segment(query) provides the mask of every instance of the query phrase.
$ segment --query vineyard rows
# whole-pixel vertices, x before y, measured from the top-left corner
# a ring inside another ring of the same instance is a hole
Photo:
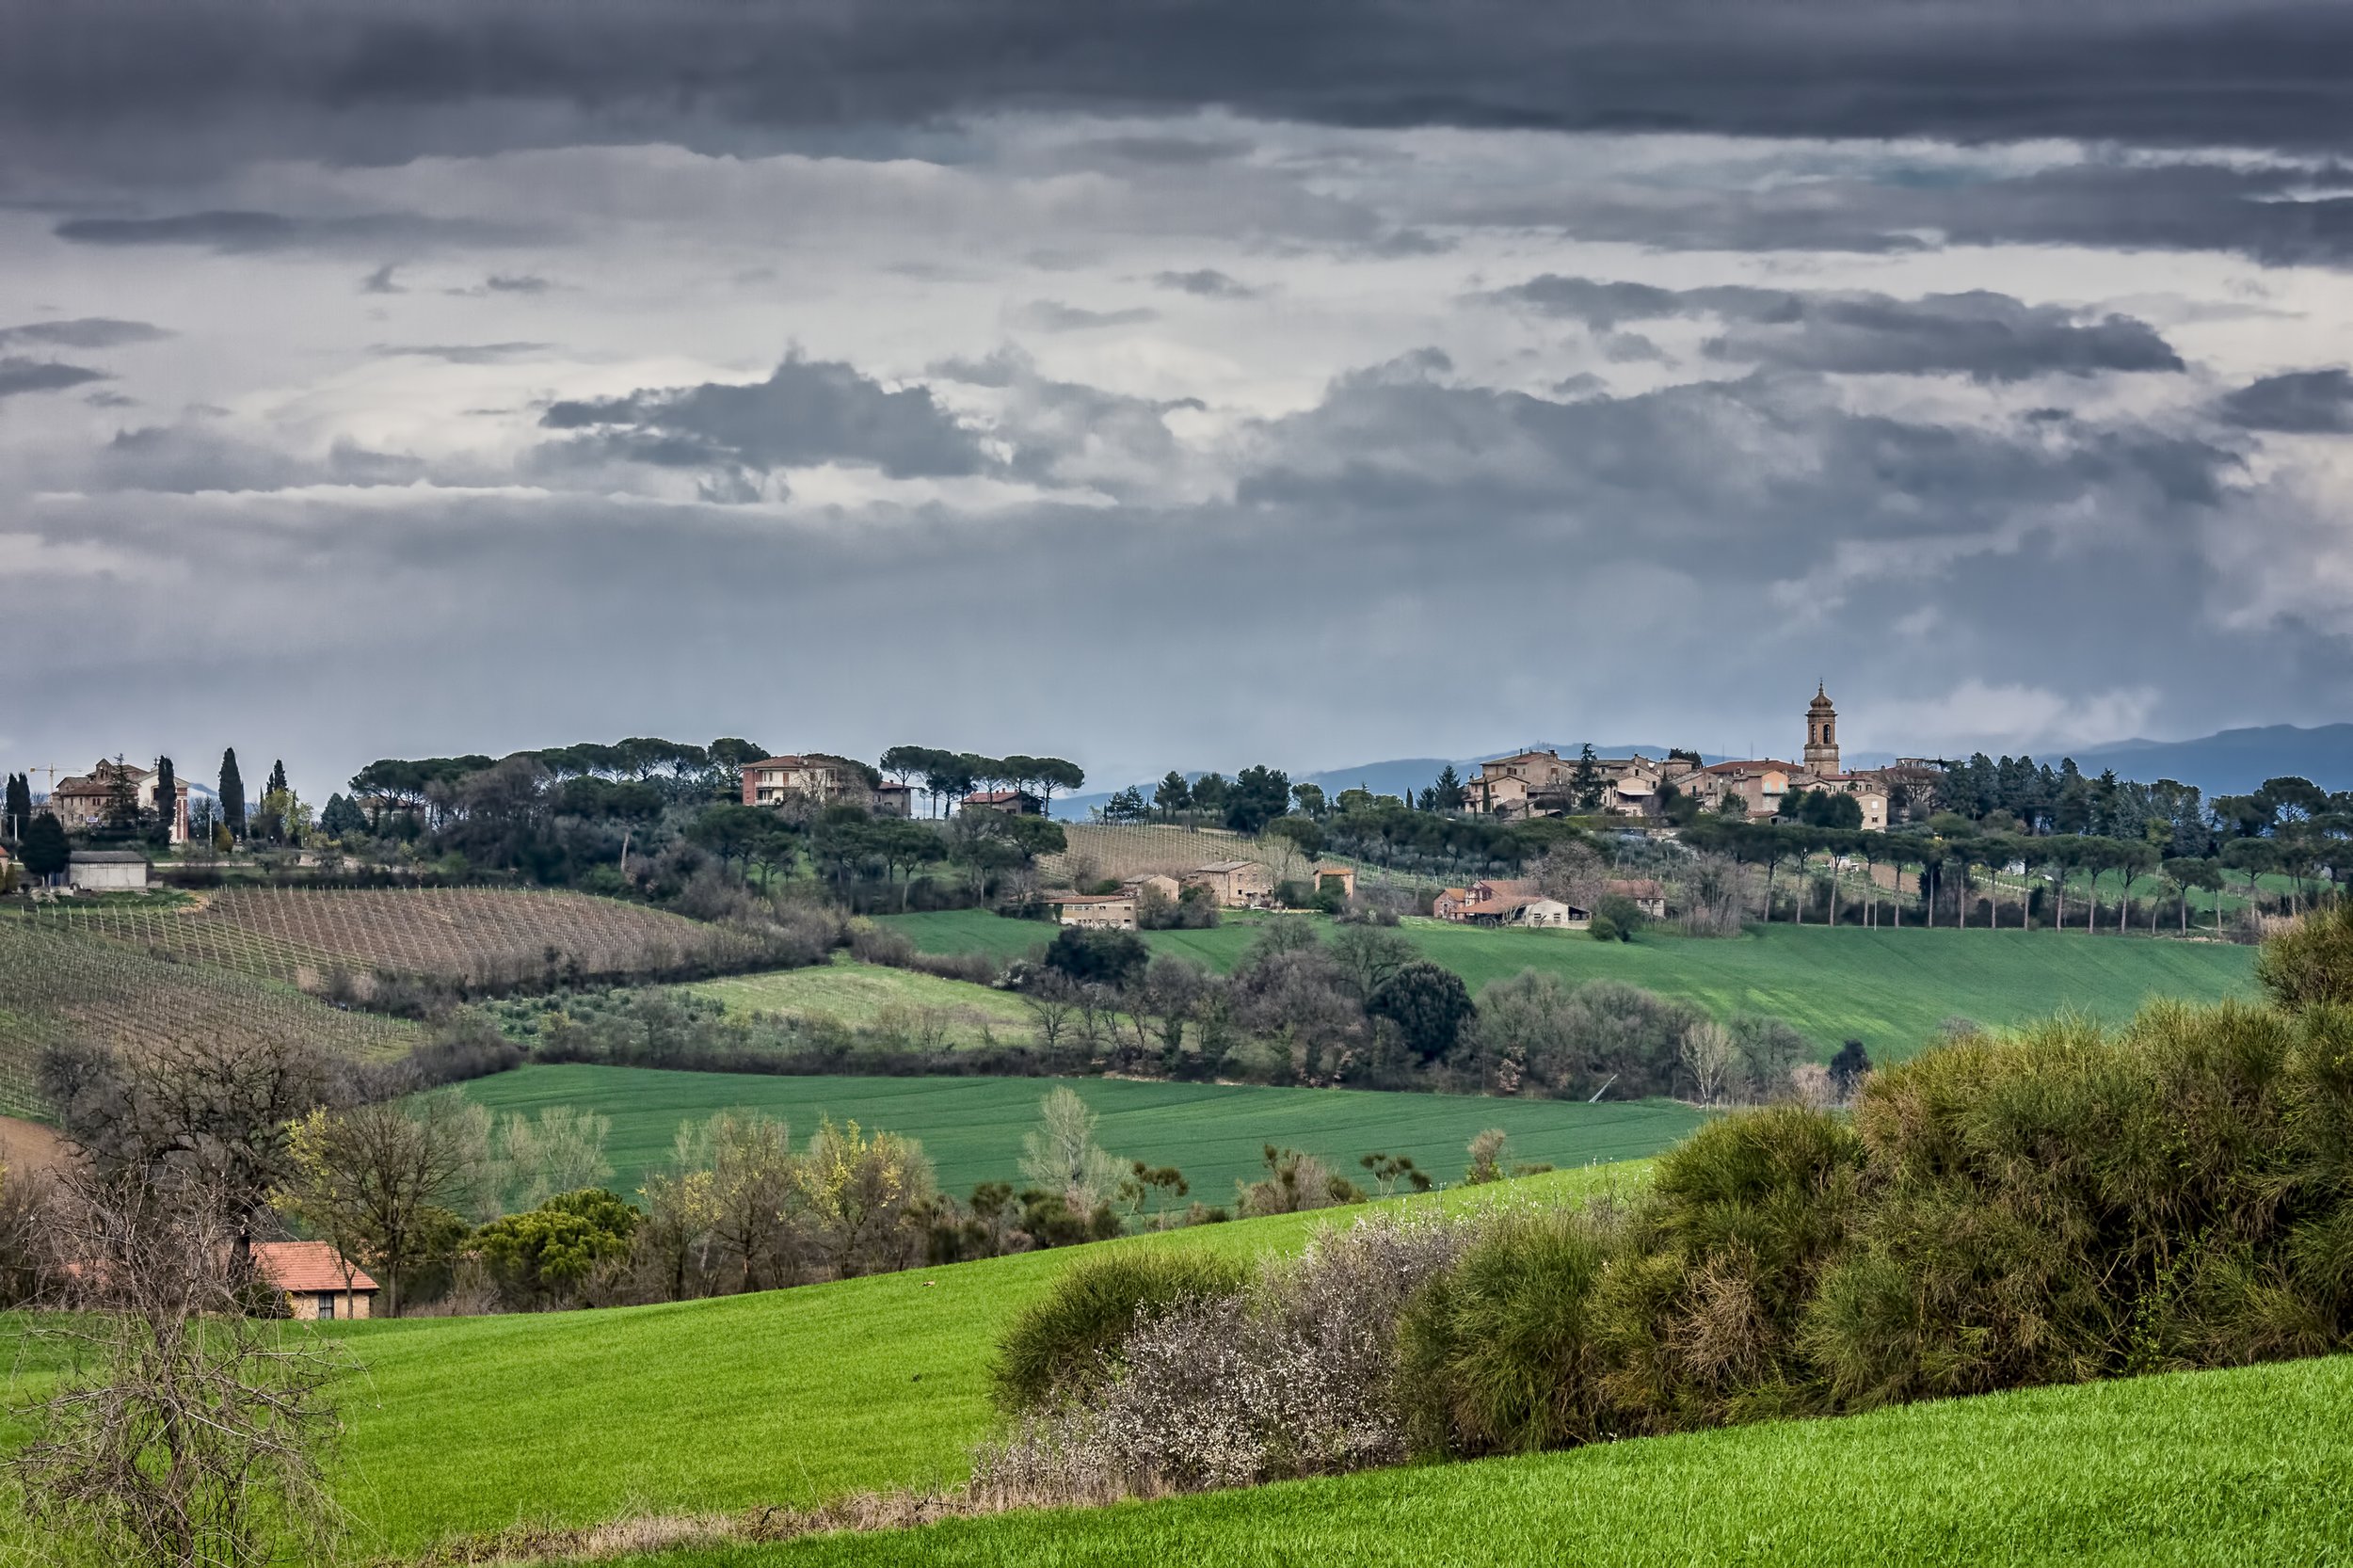
[[[498,989],[553,974],[568,980],[659,978],[757,967],[767,957],[760,937],[622,903],[578,894],[480,888],[384,889],[231,888],[210,894],[201,907],[110,907],[44,913],[40,924],[103,936],[115,942],[316,989],[336,970],[363,977],[379,972],[421,977],[478,989]]]
[[[416,1026],[360,1012],[345,1012],[241,973],[150,955],[117,942],[92,940],[57,923],[0,920],[0,1112],[35,1117],[43,1110],[35,1072],[41,1049],[54,1044],[87,1043],[127,1048],[180,1040],[198,1041],[230,1036],[309,1044],[349,1056],[380,1058],[400,1055],[420,1036]]]
[[[1179,877],[1202,865],[1223,860],[1256,860],[1267,864],[1278,881],[1305,876],[1311,868],[1289,839],[1270,835],[1255,839],[1219,829],[1192,829],[1173,824],[1064,823],[1066,850],[1042,858],[1039,865],[1049,880],[1067,879],[1089,882],[1106,878],[1125,879],[1157,873]]]

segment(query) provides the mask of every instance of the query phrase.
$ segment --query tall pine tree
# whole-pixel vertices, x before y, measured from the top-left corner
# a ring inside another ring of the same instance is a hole
[[[19,774],[8,776],[5,805],[6,824],[0,825],[10,840],[18,840],[28,830],[32,813],[28,775]]]
[[[233,747],[224,751],[220,771],[218,792],[220,820],[234,838],[242,840],[246,834],[247,817],[245,793]]]
[[[265,793],[276,793],[287,792],[288,787],[287,777],[281,760],[274,761],[266,783]]]

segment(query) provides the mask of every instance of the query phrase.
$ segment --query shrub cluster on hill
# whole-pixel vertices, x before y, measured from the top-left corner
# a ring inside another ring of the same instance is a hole
[[[1246,1282],[1171,1282],[1141,1260],[1076,1269],[1005,1340],[1000,1391],[1016,1424],[982,1457],[987,1477],[1093,1496],[1244,1483],[1399,1460],[1521,1451],[1783,1416],[1840,1414],[1913,1400],[2322,1353],[2353,1344],[2353,910],[2311,920],[2265,954],[2269,1005],[2153,1006],[2116,1032],[2063,1019],[2007,1038],[1967,1033],[1865,1080],[1851,1118],[1792,1105],[1736,1114],[1712,1124],[1659,1160],[1652,1187],[1625,1201],[1448,1220],[1370,1221]]]

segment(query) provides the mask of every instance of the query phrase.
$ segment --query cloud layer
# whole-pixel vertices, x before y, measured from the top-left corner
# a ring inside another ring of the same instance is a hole
[[[1177,766],[1335,765],[1386,754],[1467,754],[1539,734],[1778,751],[1820,677],[1865,749],[2035,746],[2346,716],[2353,694],[2353,546],[2341,514],[2353,425],[2353,18],[2337,6],[1715,3],[1413,8],[930,4],[908,8],[344,1],[287,19],[210,3],[0,4],[0,662],[40,689],[108,697],[20,706],[0,727],[13,755],[280,753],[316,790],[370,758],[657,731],[872,754],[897,741],[1072,755],[1112,782]]]

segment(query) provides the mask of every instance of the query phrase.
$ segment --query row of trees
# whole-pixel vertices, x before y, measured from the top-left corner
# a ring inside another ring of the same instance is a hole
[[[2080,885],[2083,927],[2097,928],[2103,884],[2115,878],[2115,928],[2122,930],[2135,887],[2153,872],[2162,879],[2150,895],[2150,907],[2172,904],[2180,929],[2187,930],[2191,889],[2220,894],[2233,871],[2248,880],[2250,897],[2256,894],[2253,878],[2275,872],[2298,879],[2296,886],[2321,868],[2288,842],[2267,840],[2231,840],[2217,857],[2169,856],[2153,842],[2085,836],[1961,832],[1949,837],[1925,832],[1885,832],[1708,819],[1685,828],[1681,842],[1697,851],[1723,855],[1741,867],[1761,867],[1766,874],[1759,918],[1771,919],[1776,875],[1786,865],[1803,878],[1814,857],[1826,856],[1865,868],[1867,888],[1860,897],[1866,918],[1875,920],[1883,903],[1898,924],[1909,905],[1923,923],[1935,924],[1946,890],[1956,893],[1950,917],[1965,926],[1980,873],[1989,879],[1989,918],[1995,926],[2039,918],[2055,929],[2068,926],[2070,889]],[[1879,886],[1873,874],[1881,865],[1893,869],[1898,888],[1906,872],[1916,876],[1917,903]],[[1835,875],[1828,881],[1830,919],[1836,921],[1842,882]],[[1796,910],[1801,920],[1808,900],[1801,883]],[[2006,894],[2003,875],[2019,866]]]
[[[1085,774],[1078,765],[1058,758],[1016,754],[1000,758],[913,745],[894,745],[881,756],[882,770],[903,783],[919,784],[930,799],[934,816],[940,815],[944,803],[958,801],[978,790],[1019,790],[1036,793],[1048,816],[1055,791],[1073,792],[1084,787]]]

